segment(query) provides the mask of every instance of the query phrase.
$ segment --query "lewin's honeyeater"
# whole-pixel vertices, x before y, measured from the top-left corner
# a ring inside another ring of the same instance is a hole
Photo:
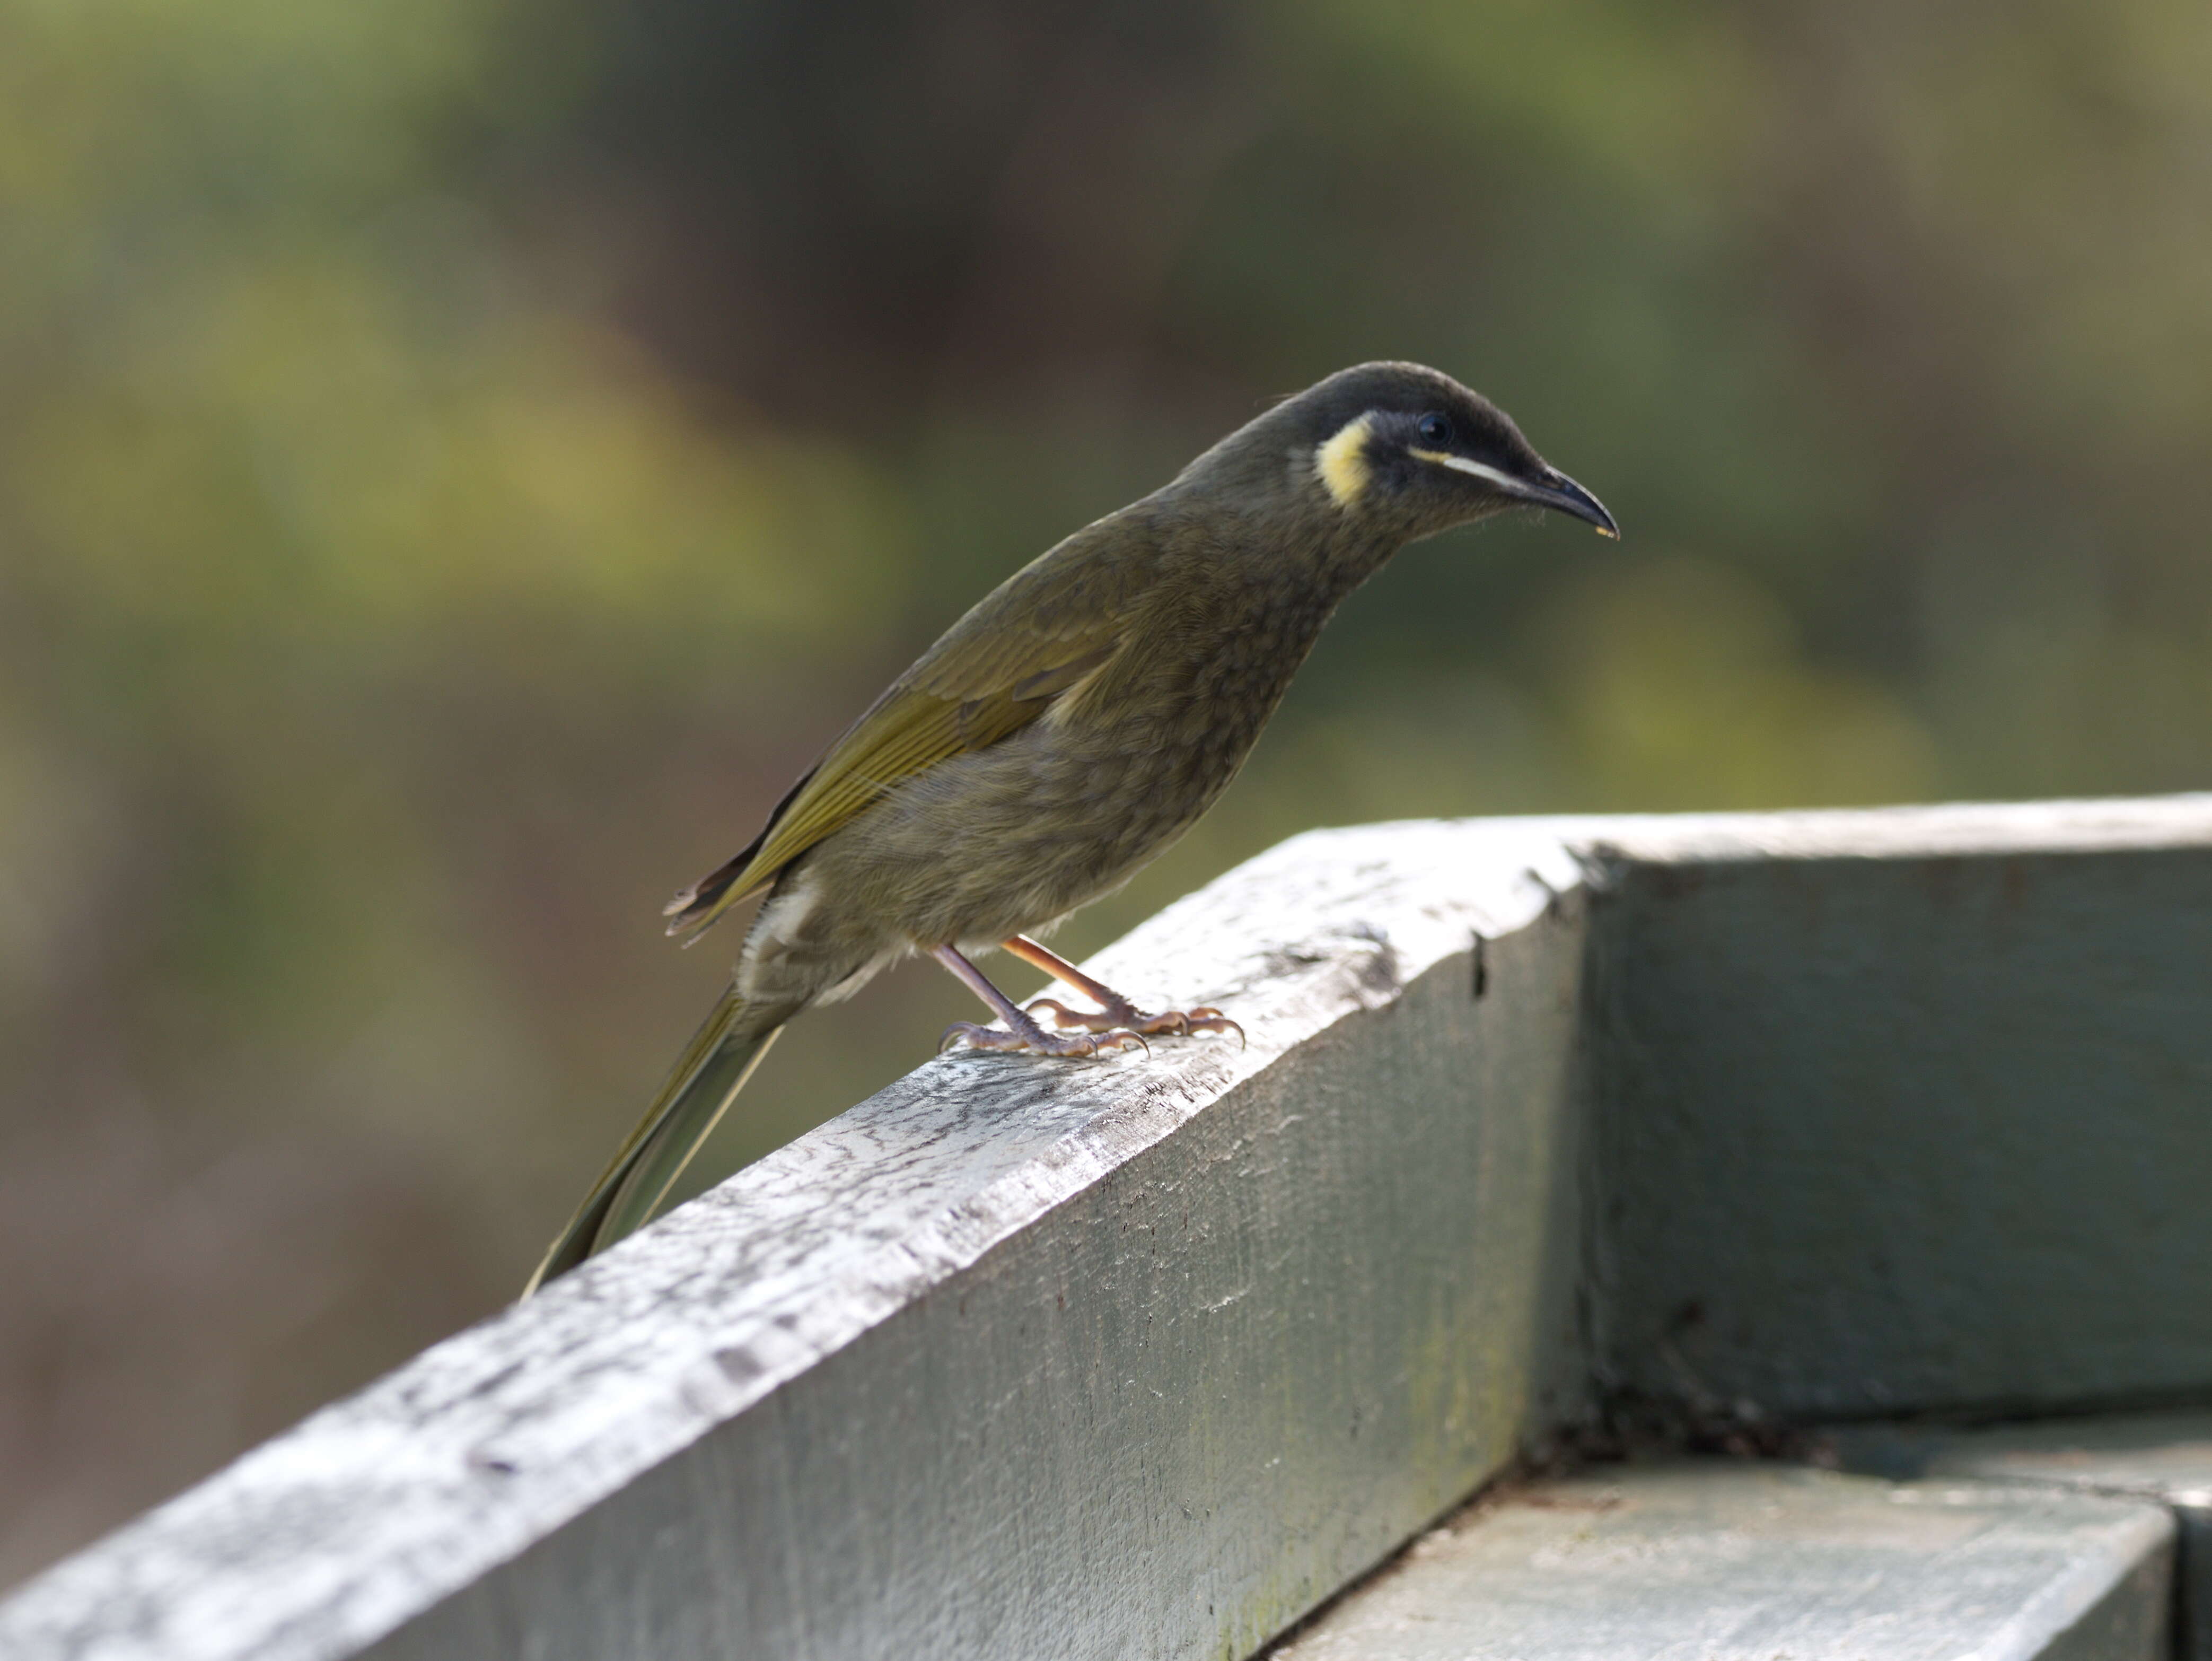
[[[1234,777],[1327,619],[1348,593],[1407,543],[1522,504],[1559,510],[1617,535],[1615,523],[1593,495],[1544,462],[1502,411],[1442,373],[1409,363],[1373,363],[1339,372],[1224,438],[1156,492],[1082,529],[1007,579],[961,618],[872,705],[782,800],[749,847],[672,902],[670,933],[694,937],[741,899],[766,889],[726,991],[539,1268],[532,1289],[643,1225],[787,1020],[812,1005],[846,998],[890,962],[926,952],[972,989],[1005,1025],[957,1025],[946,1036],[978,1048],[1078,1056],[1141,1041],[1138,1034],[1235,1030],[1213,1009],[1147,1014],[1048,952],[1031,937],[1125,881],[1204,813]],[[1037,966],[1100,1007],[1087,1015],[1050,1000],[1018,1008],[969,959],[995,945]]]

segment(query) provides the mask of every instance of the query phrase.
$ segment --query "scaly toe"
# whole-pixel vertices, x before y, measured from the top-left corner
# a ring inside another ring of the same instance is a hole
[[[1143,1037],[1164,1031],[1182,1031],[1181,1025],[1158,1025],[1159,1018],[1146,1017],[1133,1009],[1097,1013],[1073,1010],[1054,998],[1040,998],[1025,1006],[1024,1013],[1035,1019],[1048,1011],[1054,1026],[1065,1030],[1079,1030],[1099,1037],[1102,1048],[1109,1047],[1108,1039],[1127,1040],[1134,1037],[1141,1043]]]
[[[1035,1052],[1058,1055],[1084,1055],[1091,1053],[1091,1049],[1074,1046],[1091,1044],[1087,1038],[1063,1040],[1041,1032],[1032,1036],[973,1022],[957,1022],[946,1028],[940,1039],[938,1053],[942,1054],[959,1042],[979,1051],[1009,1053]]]
[[[1142,1033],[1186,1036],[1204,1032],[1236,1031],[1242,1043],[1244,1038],[1243,1029],[1218,1009],[1201,1006],[1187,1011],[1171,1009],[1152,1014],[1131,1013],[1123,1017],[1123,1024]]]
[[[1188,1031],[1216,1033],[1234,1032],[1239,1040],[1240,1049],[1248,1047],[1247,1037],[1240,1024],[1223,1014],[1218,1009],[1209,1007],[1198,1007],[1186,1013]]]
[[[1236,1032],[1243,1044],[1246,1037],[1240,1025],[1213,1007],[1202,1006],[1186,1011],[1170,1009],[1150,1015],[1127,1006],[1097,1013],[1072,1009],[1058,1000],[1047,997],[1031,1001],[1024,1012],[1036,1019],[1048,1014],[1054,1026],[1065,1030],[1080,1030],[1103,1037],[1117,1031],[1146,1036],[1166,1035],[1184,1036],[1201,1032]]]
[[[1116,1024],[1110,1016],[1073,1010],[1056,999],[1039,998],[1024,1007],[1024,1013],[1034,1018],[1041,1019],[1046,1012],[1049,1012],[1052,1025],[1064,1029],[1079,1028],[1092,1032],[1103,1032],[1111,1030]]]
[[[997,1042],[1012,1036],[973,1022],[956,1022],[946,1028],[941,1035],[936,1051],[940,1056],[959,1042],[965,1040],[972,1048],[995,1048]]]

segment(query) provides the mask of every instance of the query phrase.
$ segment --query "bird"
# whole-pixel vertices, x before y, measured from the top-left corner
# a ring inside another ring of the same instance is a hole
[[[939,1045],[1081,1058],[1146,1043],[1149,1035],[1243,1032],[1218,1008],[1146,1011],[1047,950],[1038,939],[1078,908],[1115,890],[1201,817],[1231,782],[1338,604],[1407,543],[1520,507],[1558,511],[1617,538],[1619,526],[1592,493],[1544,461],[1504,411],[1443,372],[1411,362],[1370,362],[1342,370],[1263,411],[1149,495],[1079,530],[1001,582],[957,622],[856,719],[781,800],[752,843],[667,905],[668,933],[691,942],[743,899],[763,892],[726,990],[532,1277],[524,1297],[645,1224],[790,1019],[849,996],[892,962],[929,955],[975,992],[1000,1024],[956,1023]],[[974,963],[994,946],[1030,963],[1098,1007],[1081,1012],[1054,998],[1017,1006]]]

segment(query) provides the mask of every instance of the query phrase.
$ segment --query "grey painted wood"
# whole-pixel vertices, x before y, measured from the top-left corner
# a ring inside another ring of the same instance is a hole
[[[1517,1439],[1578,1402],[1571,1058],[1581,943],[1577,869],[1557,841],[1523,830],[1411,828],[1301,837],[1168,911],[1094,965],[1137,996],[1206,997],[1236,1012],[1251,1046],[1202,1038],[1091,1066],[980,1056],[939,1060],[503,1316],[443,1344],[33,1584],[0,1610],[0,1653],[16,1658],[624,1657],[1162,1657],[1242,1654],[1382,1557],[1511,1456]]]
[[[2047,1402],[2212,1384],[2206,1263],[2207,915],[2212,915],[2212,798],[1860,813],[1395,825],[1298,837],[1167,911],[1092,965],[1140,998],[1211,999],[1245,1022],[1251,1048],[1200,1039],[1091,1065],[963,1056],[936,1061],[551,1288],[313,1418],[0,1604],[0,1656],[31,1658],[806,1658],[1241,1656],[1357,1577],[1551,1427],[1589,1409],[1593,1377],[1705,1411],[1747,1396],[1784,1411],[1867,1411],[1947,1400]]]
[[[1965,1430],[1925,1426],[1862,1426],[1838,1430],[1831,1439],[1846,1467],[1900,1477],[1948,1476],[2024,1483],[2150,1500],[2171,1508],[2179,1526],[2177,1655],[2185,1661],[2212,1661],[2212,1412],[2197,1411],[2099,1416]]]
[[[2212,1389],[2212,808],[2202,796],[2166,801],[1935,810],[1910,814],[1659,825],[1591,837],[1586,850],[1602,891],[1594,914],[1589,1056],[1609,1226],[1600,1263],[1615,1382],[1646,1394],[1807,1418],[1960,1406],[2043,1409]]]
[[[1422,1539],[1401,1561],[1333,1608],[1273,1661],[2154,1661],[2166,1654],[2172,1521],[2150,1504],[1970,1483],[1889,1483],[1814,1470],[1718,1463],[1621,1471],[1505,1494]]]

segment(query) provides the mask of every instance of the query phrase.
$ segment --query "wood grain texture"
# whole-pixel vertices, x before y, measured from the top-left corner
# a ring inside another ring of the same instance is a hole
[[[1094,965],[1135,996],[1204,997],[1236,1011],[1251,1045],[1200,1039],[1097,1065],[954,1056],[931,1064],[506,1314],[441,1345],[38,1581],[0,1610],[0,1651],[11,1658],[615,1657],[1103,1657],[1242,1654],[1384,1555],[1511,1456],[1517,1437],[1575,1403],[1573,1179],[1568,1076],[1581,946],[1574,865],[1557,841],[1528,831],[1416,827],[1301,837],[1168,911]],[[1486,995],[1474,996],[1473,943],[1485,935]]]
[[[1597,1264],[1614,1381],[1641,1393],[1806,1418],[1949,1409],[2021,1413],[2212,1392],[2212,798],[1960,809],[1623,828],[1583,843],[1597,877],[1587,1054],[1610,1225]]]
[[[550,1288],[324,1412],[0,1603],[0,1656],[201,1661],[453,1658],[1243,1657],[1382,1560],[1537,1436],[1619,1386],[1704,1409],[1744,1395],[1782,1411],[1863,1413],[1940,1402],[2075,1404],[2101,1394],[2212,1387],[2206,1110],[2212,1103],[2212,798],[1878,812],[1406,824],[1300,837],[1172,908],[1089,966],[1139,1000],[1219,1002],[1251,1035],[1076,1066],[975,1055],[937,1060]]]
[[[2201,1410],[2087,1416],[1969,1430],[1917,1424],[1841,1427],[1829,1438],[1846,1468],[1895,1478],[1944,1477],[2027,1485],[2147,1500],[2169,1508],[2178,1525],[2177,1626],[2172,1653],[2178,1661],[2212,1661],[2212,1412]]]

